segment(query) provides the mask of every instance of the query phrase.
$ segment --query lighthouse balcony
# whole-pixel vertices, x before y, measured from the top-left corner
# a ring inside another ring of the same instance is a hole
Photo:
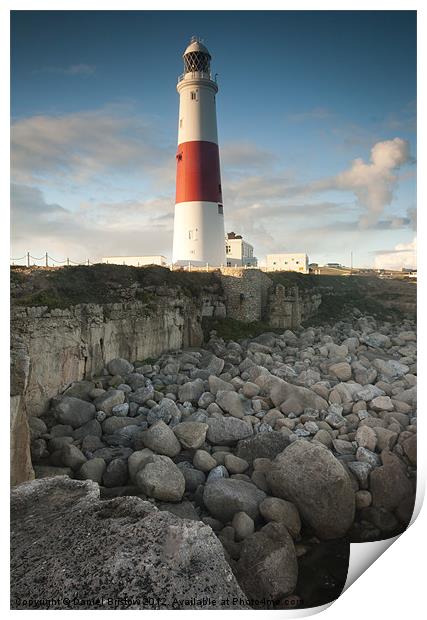
[[[182,74],[178,76],[178,82],[180,82],[186,79],[203,79],[217,83],[217,77],[216,73],[212,78],[212,74],[209,70],[209,72],[201,71],[190,71],[192,72],[187,72]]]

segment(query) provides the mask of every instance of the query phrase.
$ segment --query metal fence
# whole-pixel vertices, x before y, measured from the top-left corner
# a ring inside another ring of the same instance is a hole
[[[10,264],[13,266],[25,266],[29,267],[33,266],[46,267],[57,267],[73,265],[89,265],[94,264],[98,261],[90,261],[90,259],[83,261],[74,261],[69,258],[62,260],[58,260],[50,256],[47,251],[42,257],[35,257],[29,251],[25,255],[17,258],[10,258]]]

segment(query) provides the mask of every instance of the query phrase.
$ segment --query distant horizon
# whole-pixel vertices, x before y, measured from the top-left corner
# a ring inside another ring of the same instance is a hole
[[[310,262],[347,264],[352,251],[354,268],[416,267],[416,11],[11,11],[11,98],[12,124],[11,257],[42,256],[46,251],[57,260],[94,261],[105,256],[163,255],[171,261],[178,106],[176,80],[182,69],[182,53],[192,34],[203,38],[212,55],[213,72],[218,74],[217,110],[226,232],[233,230],[252,244],[261,265],[268,253],[307,252]]]

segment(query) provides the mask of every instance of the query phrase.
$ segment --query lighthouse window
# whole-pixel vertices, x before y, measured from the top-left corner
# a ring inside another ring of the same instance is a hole
[[[191,100],[197,100],[197,93],[195,91],[191,91]]]
[[[180,119],[180,128],[182,128],[183,123],[183,119]]]
[[[222,214],[223,216],[223,206],[222,204],[218,204],[218,214]]]

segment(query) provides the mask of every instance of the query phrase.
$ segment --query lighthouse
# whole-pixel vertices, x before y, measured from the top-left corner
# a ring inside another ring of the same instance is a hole
[[[216,95],[219,87],[211,74],[211,56],[207,48],[194,36],[183,54],[184,72],[178,79],[177,88],[179,95],[178,145],[176,157],[176,199],[174,221],[173,254],[173,262],[179,264],[207,265],[220,266],[225,261],[225,244],[223,207],[216,116]]]

